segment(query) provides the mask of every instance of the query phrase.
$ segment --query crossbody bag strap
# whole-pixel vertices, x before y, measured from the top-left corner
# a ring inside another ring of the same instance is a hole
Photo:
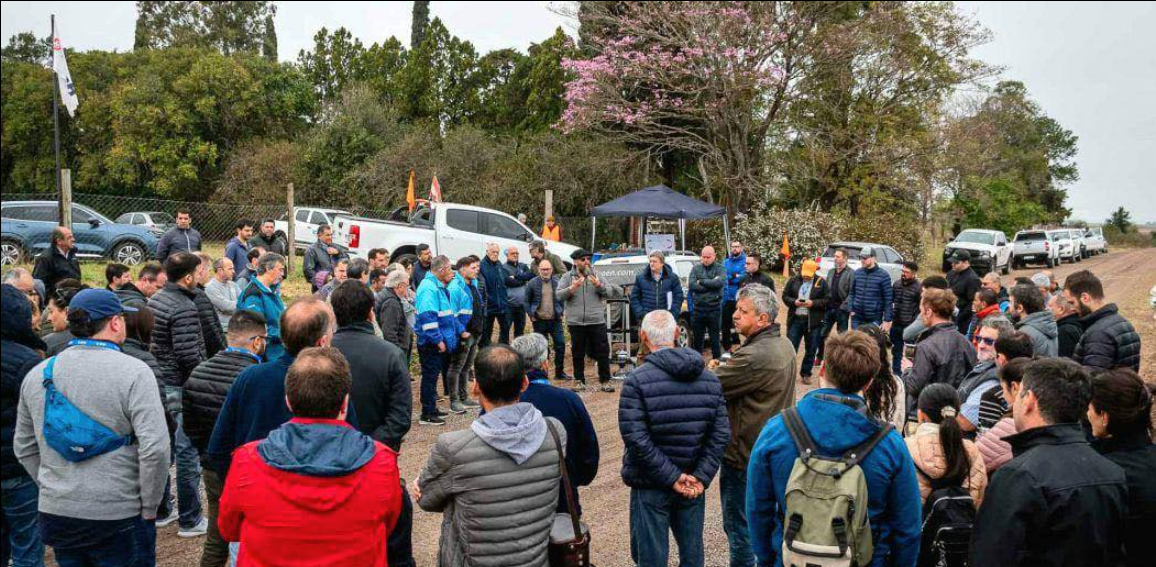
[[[547,417],[546,421],[548,429],[554,441],[559,462],[564,490],[567,502],[569,514],[571,518],[573,529],[574,541],[579,541],[583,538],[580,526],[580,520],[577,512],[573,494],[573,490],[564,457],[562,445],[558,434],[552,422]]]

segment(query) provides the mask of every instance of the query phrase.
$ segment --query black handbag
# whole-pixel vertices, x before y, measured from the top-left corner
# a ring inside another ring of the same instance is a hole
[[[564,491],[566,496],[569,514],[555,514],[551,528],[548,549],[548,564],[552,567],[590,567],[590,535],[588,527],[580,519],[576,510],[572,485],[569,477],[559,436],[552,422],[547,419],[547,426],[556,446]]]

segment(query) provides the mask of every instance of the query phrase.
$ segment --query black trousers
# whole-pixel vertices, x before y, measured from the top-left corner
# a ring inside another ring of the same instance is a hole
[[[691,317],[692,348],[701,354],[705,338],[709,336],[712,358],[717,359],[721,357],[720,340],[720,329],[721,317],[718,310],[704,313],[694,312]]]
[[[724,301],[721,318],[721,338],[722,348],[729,351],[732,345],[737,345],[740,341],[737,334],[734,329],[733,317],[736,306],[736,301],[732,300]]]
[[[491,313],[486,316],[483,333],[479,343],[480,347],[488,346],[491,342],[495,320],[499,325],[499,342],[503,344],[508,344],[508,340],[510,321],[505,311],[498,313]]]
[[[512,305],[508,307],[506,317],[507,321],[507,325],[501,327],[500,337],[499,341],[505,344],[509,344],[509,341],[524,334],[527,320],[525,308],[519,305],[517,306]],[[511,329],[513,333],[512,337],[508,335]]]
[[[580,382],[585,382],[585,359],[588,354],[596,361],[600,382],[605,383],[611,379],[609,356],[609,345],[607,335],[607,328],[605,324],[596,324],[592,325],[568,325],[572,342],[571,352],[575,379]]]

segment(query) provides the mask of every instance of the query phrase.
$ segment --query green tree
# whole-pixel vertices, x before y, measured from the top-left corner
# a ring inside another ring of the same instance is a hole
[[[51,55],[52,41],[51,37],[38,38],[31,32],[22,32],[9,38],[8,44],[0,50],[0,57],[5,61],[32,63],[47,67],[51,62]]]
[[[530,69],[529,58],[511,47],[489,52],[479,60],[476,78],[478,89],[478,107],[473,114],[472,123],[494,133],[513,133],[525,121],[528,115],[526,87]]]
[[[372,44],[362,55],[360,61],[356,66],[357,72],[357,80],[365,82],[378,96],[383,102],[392,106],[397,104],[400,96],[398,83],[400,74],[406,63],[407,52],[401,41],[394,37],[390,37],[385,42]]]
[[[411,32],[411,40],[410,49],[417,49],[424,41],[426,33],[426,29],[429,24],[429,17],[430,13],[429,8],[430,1],[419,0],[414,2],[412,13]]]
[[[962,212],[961,225],[966,228],[971,227],[998,230],[1011,234],[1046,220],[1049,215],[1041,204],[1023,198],[1021,189],[1015,186],[1015,182],[1004,179],[994,179],[978,184],[979,191],[973,196],[961,197],[956,198],[956,205]]]
[[[278,42],[274,22],[273,14],[269,13],[265,18],[261,49],[263,57],[270,61],[276,62],[278,54]]]
[[[260,55],[267,41],[268,25],[277,8],[272,1],[141,1],[137,3],[138,12],[134,40],[134,49],[177,47],[191,47],[215,49],[226,55],[237,53]]]
[[[463,124],[469,121],[478,107],[480,81],[481,77],[477,74],[478,56],[472,44],[453,36],[439,19],[435,18],[426,29],[426,35],[421,45],[407,53],[405,66],[399,72],[397,89],[398,109],[403,117],[413,120],[432,119],[443,129],[449,125]]]
[[[547,128],[558,122],[565,108],[565,98],[566,84],[570,74],[562,67],[562,61],[579,56],[575,42],[559,27],[550,38],[529,48],[529,72],[527,77],[525,106],[527,114],[521,125],[522,129],[539,130]]]
[[[323,26],[314,36],[314,47],[312,51],[301,50],[298,57],[298,63],[304,73],[313,84],[319,98],[324,104],[338,99],[345,88],[361,74],[360,67],[365,50],[360,40],[356,38],[343,26],[331,33]]]
[[[1106,224],[1113,226],[1122,234],[1126,234],[1132,225],[1130,212],[1126,210],[1122,206],[1115,210],[1107,220]]]

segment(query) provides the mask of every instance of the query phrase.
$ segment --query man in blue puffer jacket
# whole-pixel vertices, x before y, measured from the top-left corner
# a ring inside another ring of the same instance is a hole
[[[2,284],[0,319],[0,382],[3,398],[0,436],[2,459],[3,515],[4,531],[0,535],[5,541],[1,544],[0,565],[6,566],[11,556],[15,565],[42,565],[44,549],[40,536],[37,510],[38,494],[37,484],[14,456],[13,443],[21,387],[25,376],[43,359],[37,350],[45,350],[46,346],[33,330],[31,304],[27,296],[11,284]]]
[[[437,389],[438,377],[448,369],[448,356],[458,347],[458,339],[463,330],[456,316],[447,286],[453,279],[455,274],[447,257],[439,256],[432,261],[423,281],[419,284],[415,300],[416,317],[414,330],[417,337],[422,376],[420,397],[423,410],[418,423],[426,425],[444,425],[445,421],[437,407]]]
[[[648,256],[649,267],[639,273],[631,290],[630,300],[632,315],[637,321],[642,321],[649,312],[658,309],[668,310],[677,321],[685,298],[680,279],[670,266],[665,263],[665,255],[660,251],[653,251]]]
[[[644,317],[639,338],[650,352],[644,363],[632,372],[623,385],[619,408],[619,426],[625,447],[621,473],[625,484],[631,488],[630,507],[631,556],[634,563],[640,565],[666,565],[668,560],[668,532],[672,531],[679,549],[680,565],[700,567],[704,563],[703,528],[706,489],[718,471],[721,457],[730,439],[730,428],[720,382],[714,374],[706,370],[702,356],[690,348],[674,348],[678,330],[676,319],[666,310],[657,310]]]
[[[862,332],[852,331],[828,337],[824,365],[820,371],[821,388],[809,392],[795,405],[798,414],[822,456],[831,457],[842,455],[877,434],[882,424],[868,417],[861,393],[880,369],[879,348],[874,339]],[[914,464],[900,434],[893,429],[859,463],[867,484],[869,518],[874,549],[870,567],[914,567],[918,558],[921,532],[921,500]],[[781,566],[785,491],[799,452],[780,414],[768,421],[754,446],[749,464],[746,502],[751,544],[760,566]]]
[[[851,328],[854,329],[863,324],[871,323],[881,327],[884,332],[889,332],[893,315],[893,285],[889,274],[878,266],[873,248],[864,247],[860,254],[862,267],[855,271],[849,296],[846,301],[850,307],[851,321]]]

